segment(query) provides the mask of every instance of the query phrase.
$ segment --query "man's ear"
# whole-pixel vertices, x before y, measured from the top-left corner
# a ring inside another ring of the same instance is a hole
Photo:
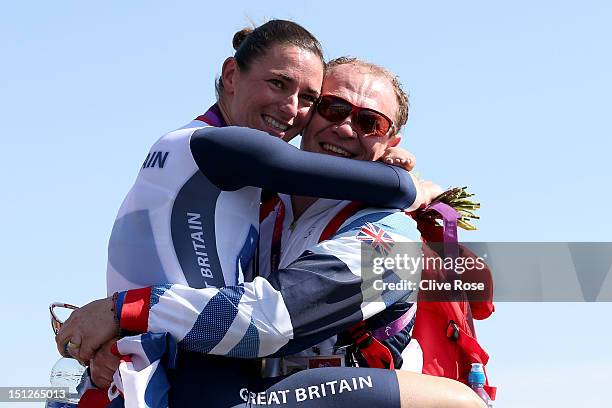
[[[221,76],[221,80],[223,84],[223,90],[229,94],[233,94],[235,89],[235,77],[238,73],[238,69],[236,61],[234,57],[228,57],[224,62],[222,68]]]
[[[401,136],[402,135],[398,134],[391,137],[388,143],[388,147],[394,147],[398,145],[401,141]]]

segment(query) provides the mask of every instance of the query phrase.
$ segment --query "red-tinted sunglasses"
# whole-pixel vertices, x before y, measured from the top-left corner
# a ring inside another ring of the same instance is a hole
[[[393,121],[383,114],[377,111],[367,108],[358,107],[339,97],[332,95],[325,95],[320,97],[317,104],[317,113],[330,122],[339,122],[351,116],[353,121],[365,135],[371,135],[379,137],[386,136],[394,126]]]

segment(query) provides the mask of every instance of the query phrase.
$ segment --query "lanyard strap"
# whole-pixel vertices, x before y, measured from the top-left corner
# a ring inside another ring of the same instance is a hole
[[[448,205],[441,202],[434,202],[427,207],[428,210],[434,210],[443,217],[443,236],[445,256],[449,256],[456,259],[459,255],[459,251],[457,231],[457,221],[459,217],[458,212]]]
[[[401,331],[411,323],[416,314],[417,310],[416,305],[412,305],[404,314],[397,319],[390,323],[385,326],[377,328],[371,332],[372,336],[380,341],[383,341],[395,335]]]

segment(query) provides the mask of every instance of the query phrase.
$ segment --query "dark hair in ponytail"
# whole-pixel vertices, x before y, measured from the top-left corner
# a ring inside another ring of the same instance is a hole
[[[267,50],[276,45],[293,45],[311,52],[320,58],[322,66],[325,66],[322,48],[318,40],[308,31],[297,23],[286,20],[271,20],[260,26],[255,28],[245,28],[235,33],[232,42],[233,47],[236,51],[234,57],[240,70],[244,72],[248,71],[252,62],[266,54]],[[216,82],[216,90],[219,98],[223,90],[223,84],[220,78]]]

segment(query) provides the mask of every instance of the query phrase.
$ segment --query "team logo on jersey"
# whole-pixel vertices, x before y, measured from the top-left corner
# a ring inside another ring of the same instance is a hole
[[[155,167],[163,168],[169,153],[169,152],[154,151],[154,152],[148,154],[142,166],[142,169],[148,168]]]
[[[357,236],[357,239],[372,246],[380,255],[385,256],[389,253],[395,242],[391,236],[383,229],[371,223],[367,222],[360,230]]]

